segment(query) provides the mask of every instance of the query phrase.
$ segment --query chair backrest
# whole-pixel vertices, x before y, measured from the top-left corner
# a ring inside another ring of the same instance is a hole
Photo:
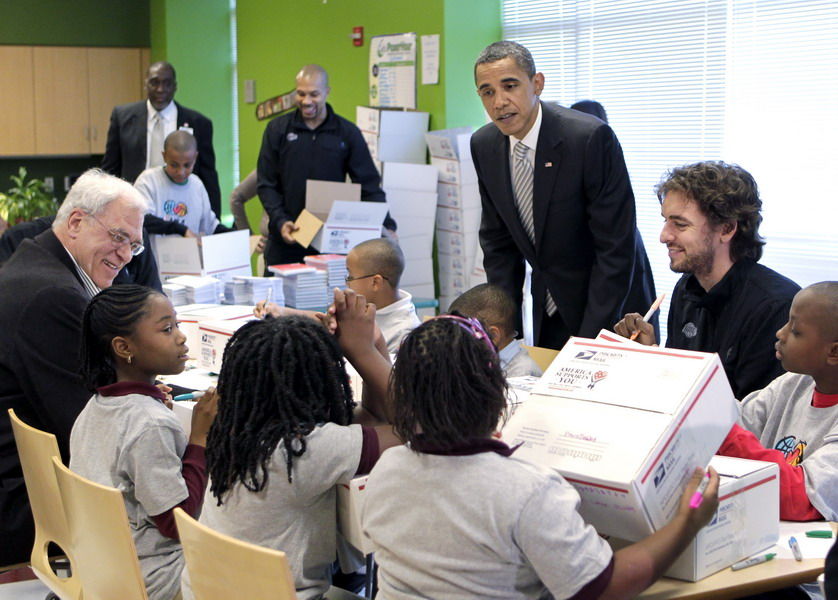
[[[560,351],[552,349],[534,346],[530,346],[521,344],[527,351],[530,357],[543,371],[546,371]]]
[[[198,522],[181,509],[176,507],[174,513],[195,600],[225,600],[231,598],[290,600],[296,599],[294,580],[288,565],[286,555],[282,552],[241,541],[215,531]]]
[[[121,492],[117,489],[92,482],[71,471],[56,458],[52,463],[63,502],[70,534],[70,550],[74,558],[73,569],[79,576],[84,600],[148,600]]]
[[[62,599],[72,599],[82,597],[78,578],[74,574],[67,577],[61,577],[54,572],[49,563],[48,548],[50,542],[57,544],[71,561],[71,571],[74,566],[71,552],[68,547],[70,538],[62,501],[52,464],[53,457],[60,461],[60,456],[55,436],[30,426],[19,419],[12,408],[8,410],[35,524],[35,540],[31,556],[31,567],[41,581]]]

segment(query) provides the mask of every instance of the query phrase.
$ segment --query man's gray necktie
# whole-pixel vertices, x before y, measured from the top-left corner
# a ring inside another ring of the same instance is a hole
[[[512,175],[516,204],[521,222],[531,241],[535,244],[535,238],[533,212],[533,168],[527,157],[529,149],[526,145],[519,141],[514,148],[513,173]],[[557,311],[557,307],[548,289],[546,295],[545,310],[549,316],[553,316]]]
[[[162,155],[164,143],[164,126],[163,119],[158,112],[154,116],[154,122],[151,134],[149,153],[149,167],[153,167],[162,166],[164,163]]]

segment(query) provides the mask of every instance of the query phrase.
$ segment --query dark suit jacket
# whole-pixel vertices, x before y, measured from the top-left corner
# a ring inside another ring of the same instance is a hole
[[[535,244],[531,242],[520,221],[514,199],[510,173],[509,138],[501,133],[494,124],[488,124],[474,134],[471,141],[472,158],[478,175],[482,204],[480,238],[488,281],[504,288],[521,305],[525,258],[533,267],[532,291],[534,306],[534,325],[537,344],[544,316],[545,290],[549,289],[570,335],[595,337],[601,328],[610,328],[628,311],[646,312],[654,297],[654,286],[646,255],[636,227],[634,198],[620,144],[610,127],[595,117],[565,108],[542,104],[542,122],[534,162],[533,209]]]
[[[149,236],[147,231],[144,227],[143,236],[144,252],[132,258],[130,262],[122,268],[113,281],[114,284],[133,283],[148,286],[162,293],[162,287],[159,277],[159,270],[153,253],[151,249]],[[20,223],[7,230],[0,238],[0,267],[9,260],[23,240],[33,238],[44,231],[51,228],[55,215],[47,217],[40,217],[28,222]]]
[[[48,230],[31,239],[24,240],[14,255],[0,270],[0,516],[0,539],[0,559],[5,564],[28,560],[33,541],[31,514],[7,412],[10,407],[28,424],[56,435],[64,459],[68,456],[69,436],[73,423],[92,394],[83,386],[79,373],[79,356],[82,314],[89,300],[67,253],[52,231]]]
[[[103,170],[133,183],[146,166],[147,156],[147,104],[143,101],[117,106],[112,111],[105,152],[100,166]],[[194,110],[182,106],[175,101],[177,109],[177,128],[184,126],[192,128],[198,147],[198,157],[193,172],[201,179],[208,193],[212,209],[220,219],[221,213],[221,198],[212,140],[213,130],[211,120]]]

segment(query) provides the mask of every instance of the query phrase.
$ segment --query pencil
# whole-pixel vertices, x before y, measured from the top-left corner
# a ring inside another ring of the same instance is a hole
[[[648,322],[659,308],[666,295],[665,293],[661,293],[652,304],[646,314],[644,315],[643,320],[644,322]],[[629,339],[633,341],[639,336],[640,332],[639,330],[635,330],[631,335]]]

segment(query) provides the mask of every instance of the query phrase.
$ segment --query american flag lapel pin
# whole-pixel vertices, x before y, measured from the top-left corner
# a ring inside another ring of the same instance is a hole
[[[553,163],[548,161],[543,165],[547,168],[551,168],[553,165]]]

